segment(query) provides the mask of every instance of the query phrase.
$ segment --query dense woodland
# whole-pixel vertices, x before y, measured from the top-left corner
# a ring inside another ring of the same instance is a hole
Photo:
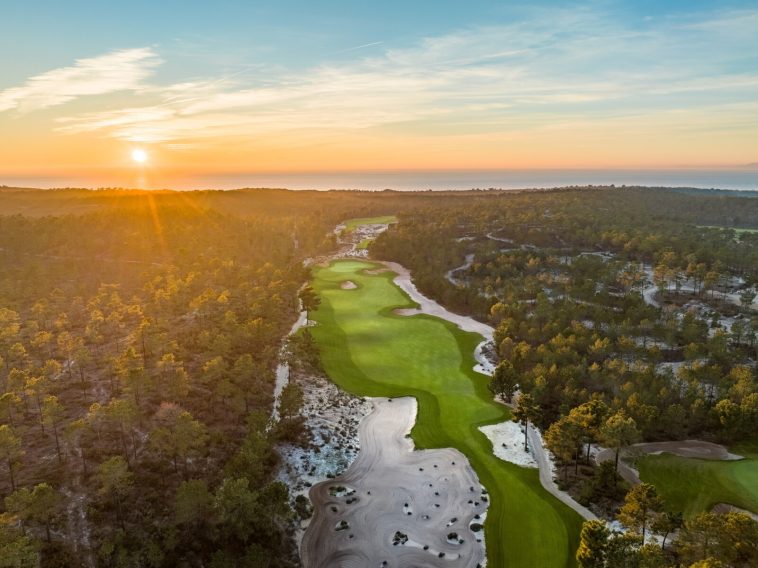
[[[0,566],[251,566],[290,566],[298,563],[291,531],[294,516],[285,486],[274,481],[277,441],[297,439],[297,424],[270,422],[274,376],[282,340],[298,314],[298,292],[308,279],[302,260],[334,251],[333,227],[346,218],[398,214],[402,220],[372,245],[372,255],[397,261],[410,268],[420,289],[455,309],[470,312],[497,325],[498,368],[492,390],[507,399],[520,387],[519,414],[541,426],[566,466],[581,461],[583,444],[600,438],[619,447],[633,441],[694,436],[722,441],[742,439],[758,427],[755,315],[725,299],[737,286],[746,297],[758,278],[758,234],[697,227],[703,225],[750,227],[758,218],[758,199],[635,189],[441,193],[288,192],[281,190],[244,190],[232,192],[32,191],[5,188],[0,195]],[[655,272],[657,308],[644,301],[641,279],[647,265]],[[599,482],[583,487],[589,501],[610,486]],[[457,285],[444,276],[474,253],[470,268],[454,273]]]
[[[376,241],[371,254],[409,266],[420,289],[456,309],[470,311],[495,325],[497,350],[502,361],[500,392],[511,394],[516,386],[533,397],[539,409],[538,424],[546,428],[581,404],[598,398],[614,412],[622,411],[635,419],[642,440],[652,440],[703,436],[731,442],[758,429],[758,394],[755,387],[758,320],[747,306],[755,300],[755,286],[758,281],[758,234],[697,227],[700,223],[727,222],[753,211],[758,224],[758,198],[697,197],[682,193],[639,189],[583,190],[499,195],[464,209],[442,206],[415,211]],[[641,294],[646,265],[656,285],[654,296],[663,307],[650,306]],[[445,273],[459,265],[467,253],[475,255],[471,266],[455,273],[456,282],[445,278]],[[724,300],[730,282],[737,282],[737,305]],[[688,365],[672,366],[664,363],[685,361]]]
[[[515,404],[514,419],[541,427],[546,444],[563,466],[558,479],[581,502],[633,529],[625,538],[597,525],[587,529],[588,548],[599,554],[579,562],[583,566],[669,566],[709,559],[719,547],[723,564],[710,563],[706,566],[749,566],[758,561],[756,522],[736,513],[727,520],[730,531],[712,514],[684,520],[685,542],[676,558],[656,546],[643,547],[646,523],[656,522],[656,534],[667,535],[684,522],[655,495],[639,495],[618,478],[613,462],[590,468],[590,443],[617,449],[642,441],[704,439],[727,444],[751,439],[758,430],[758,318],[754,305],[758,280],[758,232],[710,227],[758,228],[758,200],[753,196],[703,195],[680,191],[631,188],[582,189],[498,195],[462,209],[444,204],[414,211],[378,239],[371,251],[376,257],[400,262],[411,270],[419,289],[455,309],[473,314],[496,327],[495,342],[499,363],[489,386],[495,395]],[[714,547],[703,557],[696,546],[710,540]],[[644,510],[645,523],[636,525],[631,511]]]
[[[292,436],[291,424],[270,425],[274,374],[281,342],[298,312],[298,292],[308,275],[301,265],[304,258],[332,250],[332,229],[341,219],[386,212],[388,200],[382,197],[266,191],[196,193],[62,190],[58,191],[6,191],[0,210],[0,304],[0,566],[297,566],[297,557],[290,533],[292,518],[286,486],[272,481],[278,458],[273,448],[281,436]]]

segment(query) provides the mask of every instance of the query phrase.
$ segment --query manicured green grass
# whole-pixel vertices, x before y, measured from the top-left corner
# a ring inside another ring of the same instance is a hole
[[[367,239],[369,238],[361,240],[358,244],[357,247],[358,250],[367,249],[369,245],[372,241],[374,239]]]
[[[397,217],[393,215],[389,215],[385,216],[381,216],[364,218],[358,218],[350,219],[344,222],[346,232],[350,232],[358,226],[372,224],[389,224],[397,222]]]
[[[733,230],[737,236],[738,236],[744,233],[758,233],[758,229],[749,229],[732,227],[710,226],[706,226],[698,225],[698,227],[703,228],[708,228],[726,230]]]
[[[415,306],[392,281],[393,273],[369,275],[364,271],[379,265],[361,261],[337,261],[315,271],[313,285],[321,298],[321,305],[312,316],[319,324],[311,330],[319,346],[325,369],[334,382],[347,391],[364,396],[415,396],[419,403],[419,414],[412,435],[418,448],[455,447],[467,456],[490,495],[490,505],[485,525],[489,567],[554,567],[573,566],[581,520],[578,515],[550,495],[540,486],[537,469],[524,469],[493,457],[491,443],[476,427],[502,421],[510,417],[506,408],[493,402],[487,387],[487,378],[474,372],[473,350],[481,338],[476,334],[464,332],[449,322],[424,315],[408,317],[394,315],[393,308]],[[358,289],[342,290],[339,285],[346,280],[354,282]]]
[[[673,511],[682,511],[687,518],[700,512],[711,510],[714,505],[721,502],[728,503],[758,513],[758,461],[754,456],[738,461],[713,461],[678,457],[668,454],[646,456],[636,461],[642,480],[653,484],[664,499],[669,509]],[[750,455],[749,451],[741,454]]]

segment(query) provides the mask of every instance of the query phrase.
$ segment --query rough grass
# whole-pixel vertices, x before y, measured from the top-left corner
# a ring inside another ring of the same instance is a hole
[[[378,267],[372,263],[360,261],[338,261],[315,271],[313,285],[323,301],[312,317],[320,324],[311,330],[319,346],[325,371],[340,387],[359,396],[415,396],[419,402],[419,414],[412,436],[418,448],[455,447],[467,456],[490,495],[490,505],[485,527],[489,567],[572,567],[582,518],[542,489],[536,469],[525,469],[493,457],[491,443],[477,428],[481,425],[509,419],[507,408],[493,402],[487,387],[487,378],[474,372],[473,350],[481,338],[476,334],[463,332],[451,323],[425,315],[406,317],[393,314],[394,307],[416,307],[392,281],[393,273],[367,275],[363,270]],[[345,279],[355,282],[358,289],[343,291],[339,286]]]
[[[388,215],[386,216],[382,216],[350,219],[344,222],[346,232],[351,232],[357,227],[362,225],[377,224],[389,224],[397,222],[397,217],[393,215]]]
[[[642,480],[653,484],[666,502],[668,508],[673,511],[682,511],[687,518],[701,512],[711,510],[716,503],[725,502],[758,514],[758,459],[751,446],[737,447],[731,450],[746,456],[746,459],[738,461],[713,461],[679,457],[669,454],[645,456],[636,461]]]

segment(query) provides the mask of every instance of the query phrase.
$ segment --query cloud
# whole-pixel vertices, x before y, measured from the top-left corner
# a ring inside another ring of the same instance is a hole
[[[24,112],[60,105],[79,97],[98,95],[127,90],[137,90],[162,61],[151,48],[137,48],[113,51],[97,57],[76,60],[72,66],[55,69],[29,78],[23,86],[8,88],[0,92],[0,112],[15,109]]]
[[[244,76],[212,77],[187,83],[164,85],[141,85],[158,59],[149,49],[136,67],[132,84],[155,99],[152,104],[58,118],[59,133],[98,132],[114,138],[138,142],[162,142],[181,145],[198,142],[228,141],[228,137],[253,138],[284,131],[293,139],[315,138],[324,133],[399,126],[419,132],[430,123],[454,125],[456,133],[486,127],[506,132],[569,127],[577,122],[598,124],[630,117],[649,125],[660,115],[671,129],[678,119],[684,127],[692,118],[702,121],[720,108],[751,100],[758,78],[758,70],[745,64],[744,54],[751,39],[743,33],[746,21],[755,21],[758,11],[679,21],[663,18],[639,27],[589,9],[535,11],[528,21],[474,28],[422,40],[407,49],[385,49],[378,55],[319,65],[296,74],[260,68]]]

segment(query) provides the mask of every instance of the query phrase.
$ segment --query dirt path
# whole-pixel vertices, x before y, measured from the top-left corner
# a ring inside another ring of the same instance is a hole
[[[415,398],[403,397],[394,399],[374,398],[374,411],[362,421],[359,430],[361,450],[357,458],[344,474],[316,485],[309,490],[315,513],[302,541],[301,559],[305,568],[328,567],[474,567],[484,561],[484,546],[479,541],[483,531],[472,532],[470,524],[481,523],[487,507],[478,478],[463,454],[453,449],[414,451],[412,441],[407,435],[415,422],[417,406]]]
[[[620,450],[619,473],[627,482],[638,485],[641,481],[638,470],[624,460],[624,459],[650,454],[668,453],[682,457],[712,460],[740,460],[744,457],[729,452],[725,446],[709,442],[697,440],[686,440],[682,441],[674,441],[635,444]],[[615,460],[615,450],[602,448],[595,454],[595,459],[598,464],[610,460]]]

